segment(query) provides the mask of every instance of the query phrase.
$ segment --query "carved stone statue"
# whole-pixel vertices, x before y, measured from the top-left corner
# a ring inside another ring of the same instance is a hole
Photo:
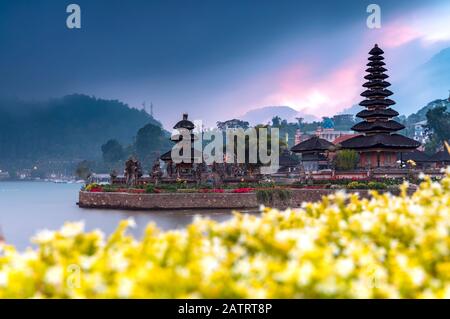
[[[159,160],[156,160],[152,167],[151,172],[150,174],[152,178],[155,183],[156,184],[157,184],[159,180],[162,176],[162,172],[160,166]]]
[[[136,181],[143,176],[143,172],[141,164],[139,161],[135,160],[136,174]]]
[[[166,168],[168,177],[172,177],[172,176],[174,172],[173,165],[172,161],[168,161],[167,163],[167,167]]]
[[[118,175],[116,170],[113,169],[110,174],[110,176],[112,180],[116,179]]]
[[[195,179],[197,184],[201,184],[202,182],[202,174],[204,171],[204,163],[202,162],[203,163],[198,163],[195,168],[194,175]]]
[[[135,159],[134,157],[130,157],[125,163],[125,169],[124,173],[127,186],[134,186],[136,185],[139,178],[142,177],[142,170],[140,162]]]

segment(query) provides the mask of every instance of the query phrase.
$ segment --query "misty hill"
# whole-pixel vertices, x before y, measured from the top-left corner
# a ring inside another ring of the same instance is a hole
[[[267,106],[263,107],[249,111],[239,118],[245,121],[248,121],[251,125],[264,124],[270,123],[273,117],[278,116],[283,119],[285,119],[289,122],[297,122],[296,117],[302,117],[306,122],[310,122],[318,120],[315,116],[299,112],[292,108],[288,106]]]
[[[345,109],[340,112],[337,113],[341,115],[346,114],[350,114],[355,115],[359,112],[364,109],[363,107],[357,104],[354,105]]]
[[[411,114],[430,101],[434,100],[436,96],[442,96],[447,94],[450,87],[450,48],[446,48],[433,56],[429,61],[422,65],[407,76],[397,84],[393,82],[397,88],[394,92],[393,98],[398,104],[393,107],[401,114]]]
[[[450,111],[450,98],[445,99],[436,99],[428,103],[416,112],[409,115],[410,116],[401,115],[396,119],[406,127],[400,133],[412,138],[414,136],[415,128],[415,124],[419,122],[426,121],[427,119],[426,115],[428,111],[434,108],[439,107],[446,107],[447,111]]]
[[[425,106],[420,109],[415,113],[412,114],[407,117],[409,123],[415,123],[421,121],[426,120],[426,113],[431,109],[438,107],[446,107],[447,111],[450,111],[450,99],[438,99],[429,103]]]
[[[411,137],[414,133],[414,124],[423,121],[427,120],[426,114],[430,110],[437,107],[446,107],[447,111],[450,111],[450,97],[447,99],[437,99],[430,102],[415,113],[411,114],[407,117],[403,116],[400,117],[400,121],[405,125],[406,129],[405,134]]]
[[[82,159],[93,159],[100,158],[101,154],[100,146],[110,139],[115,139],[126,145],[131,144],[138,130],[149,123],[161,126],[161,124],[144,111],[130,108],[125,104],[115,100],[105,100],[83,95],[72,95],[43,102],[11,100],[0,100],[0,163],[10,164],[16,161],[32,161],[41,160],[74,161]]]
[[[450,79],[450,47],[440,51],[439,53],[435,55],[426,63],[419,68],[427,77],[430,82],[429,84],[432,86],[438,85],[439,86],[444,86],[445,89],[449,89]]]

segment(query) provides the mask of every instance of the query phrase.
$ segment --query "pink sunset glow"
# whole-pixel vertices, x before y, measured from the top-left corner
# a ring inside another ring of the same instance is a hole
[[[426,46],[440,42],[450,41],[450,29],[448,26],[448,18],[450,15],[450,6],[445,6],[438,9],[432,9],[428,12],[412,12],[401,17],[399,17],[395,20],[382,27],[380,37],[380,42],[383,43],[386,48],[395,48],[407,44],[412,41],[419,40],[423,46]]]
[[[357,64],[353,64],[349,62],[344,64],[331,72],[318,77],[314,74],[314,70],[303,65],[298,65],[292,68],[281,71],[274,77],[279,84],[276,91],[265,99],[265,104],[274,104],[289,105],[299,111],[320,117],[328,114],[337,112],[355,103],[360,99],[359,95],[361,79],[362,66]]]
[[[382,32],[380,38],[380,43],[383,43],[384,48],[393,48],[401,46],[420,37],[422,32],[420,32],[410,25],[399,22],[396,21],[382,28]]]
[[[417,86],[425,87],[430,81],[417,75],[416,70],[445,48],[450,47],[450,29],[448,25],[450,14],[450,3],[431,4],[418,7],[407,4],[400,10],[393,10],[387,6],[382,6],[382,29],[368,29],[365,23],[367,15],[363,5],[356,16],[344,11],[338,14],[350,14],[348,19],[327,19],[326,14],[308,22],[297,20],[273,39],[266,34],[251,35],[243,46],[230,40],[228,50],[207,59],[195,58],[196,64],[189,65],[185,56],[169,59],[170,63],[160,71],[164,76],[158,78],[151,72],[142,79],[137,77],[125,90],[122,83],[109,79],[94,91],[88,86],[81,91],[104,96],[117,97],[139,107],[144,100],[153,101],[156,115],[167,128],[173,124],[173,114],[165,111],[170,108],[179,113],[188,112],[194,118],[202,119],[206,126],[215,126],[216,121],[244,117],[249,111],[270,106],[288,106],[300,112],[317,117],[331,116],[357,104],[363,99],[360,94],[363,90],[364,77],[369,50],[377,43],[385,52],[389,80],[392,84],[393,98],[401,114],[407,115],[425,105],[431,100],[447,94],[447,87],[417,91]],[[210,51],[196,48],[198,44],[207,45],[207,40],[194,45],[194,58]],[[217,44],[221,42],[214,37],[214,47],[223,48]],[[140,65],[136,70],[147,70]],[[174,75],[165,73],[172,70]],[[414,98],[410,91],[415,91]],[[178,50],[170,50],[175,54]],[[234,35],[240,35],[239,30]],[[149,70],[159,70],[155,67]],[[179,63],[176,68],[173,64]]]
[[[362,98],[359,94],[364,90],[362,86],[367,60],[367,54],[374,43],[378,43],[386,51],[388,59],[386,62],[389,70],[390,65],[395,65],[397,72],[401,70],[402,74],[390,74],[394,83],[415,66],[408,63],[411,56],[410,45],[417,40],[421,51],[414,54],[422,54],[427,52],[428,48],[439,43],[444,44],[450,42],[450,29],[441,27],[445,21],[432,18],[427,14],[422,20],[412,11],[409,15],[405,15],[385,23],[380,30],[367,30],[358,37],[352,40],[353,49],[349,55],[344,61],[336,61],[337,66],[331,70],[326,68],[324,61],[333,56],[327,52],[328,48],[317,49],[318,53],[309,60],[287,65],[267,76],[268,81],[264,86],[265,90],[263,99],[254,104],[265,105],[286,105],[304,113],[319,117],[333,115],[360,102]]]

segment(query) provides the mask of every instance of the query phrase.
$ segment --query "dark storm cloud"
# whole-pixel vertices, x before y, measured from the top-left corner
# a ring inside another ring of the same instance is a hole
[[[170,101],[171,105],[165,106],[178,112],[187,101],[179,101],[173,97],[175,90],[182,98],[192,98],[192,102],[211,98],[211,93],[227,87],[240,72],[232,66],[250,64],[255,59],[267,56],[277,48],[278,44],[292,37],[308,41],[317,37],[326,37],[328,33],[352,25],[359,25],[364,28],[366,15],[365,8],[370,1],[268,1],[261,0],[207,1],[181,1],[166,0],[150,1],[74,0],[70,1],[38,0],[34,1],[0,0],[0,96],[17,96],[21,98],[44,98],[73,92],[97,94],[107,92],[109,98],[122,98],[133,104],[154,94],[161,101]],[[386,17],[423,5],[424,1],[377,1],[382,5]],[[65,8],[70,3],[80,4],[82,12],[82,30],[69,30],[65,24],[67,15]],[[211,70],[217,71],[216,81],[197,81],[199,75]],[[339,48],[328,48],[335,51],[339,57]],[[191,96],[195,86],[195,99]],[[267,67],[271,67],[269,57]]]

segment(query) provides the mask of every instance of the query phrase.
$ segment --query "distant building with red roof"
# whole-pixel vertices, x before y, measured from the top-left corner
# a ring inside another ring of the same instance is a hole
[[[333,140],[332,143],[336,145],[341,143],[349,139],[357,136],[361,134],[348,134],[342,135]]]

